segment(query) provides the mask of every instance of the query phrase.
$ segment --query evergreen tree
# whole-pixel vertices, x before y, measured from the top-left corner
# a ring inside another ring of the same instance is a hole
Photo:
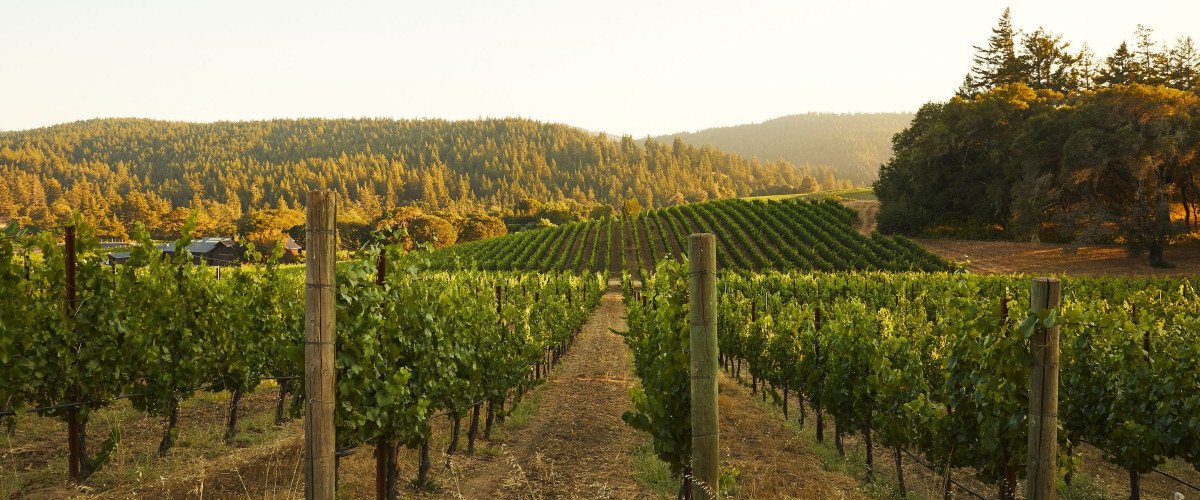
[[[1006,8],[989,38],[987,47],[974,46],[976,52],[972,68],[959,92],[961,96],[975,95],[1001,85],[1022,81],[1021,65],[1016,53],[1015,34],[1012,26],[1010,9]]]
[[[1039,29],[1022,37],[1020,54],[1018,55],[1020,72],[1024,78],[1024,82],[1034,89],[1048,89],[1066,93],[1077,90],[1081,87],[1079,62],[1083,56],[1069,53],[1069,43],[1062,41],[1061,36]]]
[[[1168,51],[1165,58],[1166,68],[1166,85],[1179,90],[1190,90],[1200,92],[1200,56],[1191,37],[1180,37]]]
[[[1158,45],[1153,39],[1153,30],[1149,28],[1139,24],[1134,32],[1137,40],[1137,49],[1135,55],[1139,76],[1138,83],[1153,85],[1163,84],[1167,79],[1166,74],[1166,56],[1163,51],[1158,50]]]
[[[1104,67],[1100,69],[1096,79],[1097,83],[1104,86],[1126,85],[1138,82],[1141,78],[1138,63],[1134,60],[1134,56],[1130,51],[1126,42],[1122,42],[1113,54],[1105,59]]]

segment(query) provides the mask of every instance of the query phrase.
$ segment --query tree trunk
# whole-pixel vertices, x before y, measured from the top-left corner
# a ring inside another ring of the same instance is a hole
[[[840,457],[845,458],[845,452],[842,437],[842,431],[840,423],[840,418],[834,417],[835,446]]]
[[[691,500],[693,497],[693,490],[692,473],[690,467],[685,470],[679,491],[677,495],[677,500]]]
[[[461,422],[461,417],[457,411],[451,411],[451,417],[453,420],[451,440],[447,450],[446,466],[450,468],[451,455],[457,452],[459,442]]]
[[[484,433],[484,438],[490,440],[491,438],[491,432],[494,420],[495,420],[494,404],[494,400],[489,400],[487,404],[486,413]]]
[[[478,431],[480,416],[481,403],[476,403],[472,409],[472,414],[470,426],[468,431],[467,440],[468,445],[467,449],[469,454],[474,454],[475,441],[476,435]]]
[[[282,425],[286,422],[285,415],[285,400],[290,388],[290,380],[279,380],[279,393],[275,413],[275,425]]]
[[[179,402],[176,400],[172,402],[172,408],[168,418],[166,429],[160,444],[158,452],[160,457],[165,456],[167,452],[174,444],[176,436],[176,428],[178,417]]]
[[[1149,254],[1149,262],[1152,267],[1161,268],[1168,268],[1173,266],[1166,262],[1164,257],[1165,243],[1156,241],[1151,243],[1148,248]]]
[[[894,448],[894,457],[897,474],[897,484],[900,498],[906,498],[906,488],[904,478],[903,464],[900,445]]]
[[[84,481],[89,478],[91,474],[95,472],[95,468],[93,467],[92,460],[87,451],[87,428],[88,420],[85,416],[78,424],[78,442],[80,461],[80,482]]]
[[[417,483],[417,489],[424,490],[428,485],[428,473],[431,467],[429,455],[429,440],[427,438],[421,442],[419,456],[419,463]]]
[[[799,413],[799,417],[798,420],[800,428],[803,429],[805,425],[806,415],[806,409],[805,409],[803,393],[798,391],[796,396],[797,402],[797,409]]]
[[[782,408],[784,419],[786,420],[789,418],[788,413],[788,402],[789,390],[786,384],[783,388],[783,395]]]
[[[819,443],[823,443],[824,433],[824,423],[822,407],[819,397],[815,397],[811,399],[815,418],[815,426],[816,438]]]
[[[1140,474],[1135,470],[1129,469],[1130,489],[1130,500],[1140,500]]]
[[[236,389],[232,391],[227,421],[227,428],[224,437],[225,444],[232,444],[237,432],[237,422],[239,405],[242,394],[242,389]]]
[[[863,434],[866,457],[866,477],[868,482],[873,482],[873,445],[870,424],[863,426]]]
[[[376,445],[376,499],[394,500],[398,498],[398,465],[396,459],[396,445],[389,439],[380,439]]]

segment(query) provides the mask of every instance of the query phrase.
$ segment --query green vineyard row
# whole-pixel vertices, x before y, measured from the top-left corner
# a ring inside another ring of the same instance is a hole
[[[726,273],[719,279],[718,332],[722,364],[734,376],[748,375],[753,388],[777,399],[779,390],[834,418],[835,433],[861,433],[868,444],[872,435],[885,447],[918,451],[937,467],[972,467],[981,480],[1000,486],[1004,498],[1012,498],[1017,480],[1026,473],[1029,340],[1035,328],[1061,326],[1060,393],[1060,465],[1071,471],[1071,446],[1084,440],[1106,451],[1106,459],[1130,472],[1134,489],[1138,478],[1173,457],[1200,465],[1200,279],[1068,278],[1063,283],[1063,306],[1047,315],[1030,316],[1029,280],[1023,277],[904,273],[774,273],[745,275]],[[634,395],[635,411],[625,417],[636,427],[652,432],[658,455],[678,470],[687,463],[690,444],[686,268],[666,261],[639,289],[626,278],[629,326],[627,337],[644,390]]]
[[[286,391],[303,394],[303,385],[290,383],[303,374],[304,286],[302,273],[273,264],[225,269],[223,276],[185,256],[164,256],[143,232],[127,265],[108,267],[89,227],[77,227],[74,306],[69,299],[66,261],[70,250],[49,234],[27,235],[10,226],[0,237],[0,411],[17,420],[28,411],[56,417],[84,430],[90,414],[118,399],[129,399],[136,409],[165,420],[161,454],[173,444],[179,403],[200,391],[230,391],[234,417],[238,398],[268,378],[280,381],[280,413]],[[561,354],[597,303],[606,283],[598,275],[429,271],[423,254],[405,253],[397,246],[370,248],[337,266],[337,401],[335,416],[339,448],[371,442],[386,450],[427,444],[432,417],[444,411],[457,419],[472,412],[473,429],[482,403],[488,405],[488,415],[502,417],[505,399],[528,390]],[[83,476],[98,468],[120,439],[114,429],[97,457],[83,457]],[[236,429],[236,420],[230,420],[228,440]]]
[[[907,239],[876,234],[865,236],[853,229],[856,213],[837,202],[829,200],[808,201],[797,199],[754,201],[734,199],[676,206],[644,212],[632,217],[608,218],[525,232],[453,246],[433,253],[434,265],[444,268],[469,267],[492,270],[627,272],[635,275],[648,274],[662,258],[679,259],[684,252],[688,233],[712,232],[718,237],[718,267],[729,270],[803,270],[836,271],[854,270],[933,271],[948,270],[947,264]]]

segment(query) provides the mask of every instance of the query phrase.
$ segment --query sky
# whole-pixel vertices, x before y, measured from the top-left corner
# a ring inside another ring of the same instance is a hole
[[[18,130],[99,117],[132,117],[200,121],[311,117],[473,118],[518,116],[638,137],[753,122],[796,113],[915,111],[922,103],[948,99],[969,69],[974,45],[983,45],[1006,5],[1012,8],[1015,27],[1028,31],[1044,26],[1078,47],[1085,42],[1102,58],[1124,40],[1131,40],[1137,23],[1148,25],[1161,40],[1187,35],[1200,39],[1200,3],[1193,0],[1088,1],[1054,0],[854,1],[568,1],[249,1],[13,0],[0,9],[6,21],[0,33],[0,130]]]

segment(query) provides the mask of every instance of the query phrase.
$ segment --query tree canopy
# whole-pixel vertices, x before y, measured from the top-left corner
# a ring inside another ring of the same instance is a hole
[[[555,223],[564,222],[563,206],[576,216],[600,205],[616,207],[633,198],[646,208],[670,205],[680,192],[690,201],[748,195],[779,186],[797,189],[810,170],[781,161],[761,161],[685,143],[610,137],[567,126],[522,119],[468,120],[312,119],[203,123],[171,122],[137,119],[105,119],[78,122],[33,130],[0,133],[0,219],[40,227],[60,226],[77,209],[105,236],[124,236],[135,222],[144,222],[157,237],[173,237],[185,215],[199,209],[211,223],[202,230],[230,234],[252,222],[242,218],[263,210],[301,209],[308,189],[333,189],[339,200],[339,223],[371,226],[399,207],[416,204],[428,212],[481,213],[508,217],[522,199],[557,205],[560,214],[528,213],[530,224],[544,217]]]
[[[1125,42],[1097,69],[1086,50],[1073,54],[1061,38],[1042,29],[1024,35],[1013,31],[1007,9],[985,48],[978,47],[974,65],[958,95],[947,102],[925,104],[906,130],[893,137],[894,157],[883,166],[874,190],[881,203],[878,219],[880,230],[891,232],[921,232],[943,228],[989,231],[1010,237],[1053,238],[1079,242],[1120,242],[1136,254],[1148,252],[1153,265],[1164,265],[1163,249],[1174,237],[1198,227],[1196,197],[1200,189],[1200,60],[1189,37],[1163,45],[1152,41],[1152,31],[1139,25],[1133,50]]]

